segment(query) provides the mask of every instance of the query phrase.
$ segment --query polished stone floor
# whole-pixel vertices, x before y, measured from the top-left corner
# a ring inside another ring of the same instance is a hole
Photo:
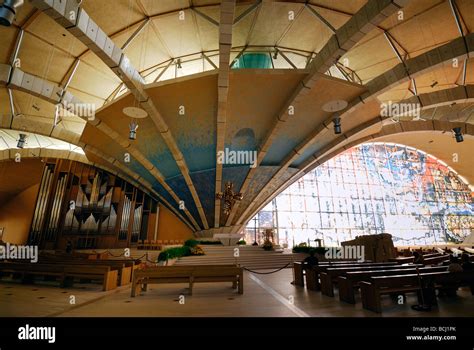
[[[291,284],[292,272],[289,268],[272,274],[261,274],[245,273],[244,294],[239,296],[227,283],[208,283],[196,284],[192,296],[187,295],[186,284],[149,285],[149,290],[134,298],[130,298],[130,287],[126,286],[107,292],[101,292],[101,285],[85,284],[76,284],[74,288],[62,289],[54,285],[37,284],[25,285],[1,280],[0,285],[0,316],[112,316],[174,316],[251,317],[303,317],[307,316],[318,317],[366,317],[403,316],[410,317],[431,316],[435,317],[468,316],[474,315],[474,298],[468,289],[459,290],[456,298],[438,298],[439,304],[433,311],[420,313],[412,310],[410,306],[417,303],[416,294],[407,294],[406,304],[400,305],[389,296],[383,298],[383,314],[377,314],[362,308],[359,295],[355,306],[339,302],[337,291],[335,298],[324,296],[318,292],[308,291],[302,287],[296,287]]]

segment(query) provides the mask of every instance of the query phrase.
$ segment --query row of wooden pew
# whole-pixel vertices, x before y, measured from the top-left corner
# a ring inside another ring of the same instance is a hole
[[[58,280],[61,287],[69,287],[73,285],[75,279],[84,280],[98,281],[102,283],[102,289],[106,291],[114,289],[118,286],[123,286],[131,283],[133,273],[139,266],[132,260],[115,260],[85,259],[77,257],[50,254],[46,255],[40,255],[39,261],[33,264],[29,262],[15,261],[0,262],[0,278],[7,275],[11,275],[16,279],[20,279],[22,283],[33,283],[36,278],[41,277],[45,280]]]
[[[134,297],[142,291],[147,291],[148,285],[151,284],[177,283],[185,283],[189,284],[189,294],[192,295],[194,283],[211,282],[231,282],[234,289],[238,289],[238,294],[243,294],[243,268],[236,265],[194,265],[192,266],[163,266],[143,269],[135,272],[133,276],[133,281],[131,291],[131,296]]]
[[[401,260],[382,263],[341,261],[336,263],[322,262],[317,266],[310,268],[303,268],[303,263],[294,263],[294,284],[302,286],[305,284],[304,277],[306,277],[306,285],[309,290],[320,291],[323,295],[334,297],[334,288],[338,287],[340,301],[353,304],[356,302],[355,291],[360,288],[362,304],[365,309],[381,313],[381,296],[385,294],[394,294],[398,295],[410,292],[418,292],[420,298],[421,292],[429,296],[430,300],[436,303],[435,290],[447,286],[470,286],[474,296],[474,271],[468,271],[457,273],[449,273],[446,266],[429,266],[409,264],[400,265]],[[446,257],[440,254],[427,257],[425,261],[432,261],[441,262],[445,261]]]

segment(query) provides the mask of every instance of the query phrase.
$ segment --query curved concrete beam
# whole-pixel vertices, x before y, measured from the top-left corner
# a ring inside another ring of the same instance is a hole
[[[230,54],[232,43],[232,29],[235,12],[235,0],[223,0],[220,7],[219,42],[219,60],[218,83],[218,103],[217,116],[216,139],[216,159],[215,204],[214,227],[219,228],[221,208],[221,200],[217,198],[217,193],[222,192],[222,172],[223,164],[218,161],[219,157],[218,154],[224,151],[227,117],[227,102],[229,87],[230,59]]]
[[[112,174],[120,177],[151,196],[157,198],[161,201],[171,210],[187,225],[194,230],[193,226],[165,199],[153,189],[151,184],[140,176],[122,164],[116,159],[105,154],[93,146],[82,143],[71,142],[71,140],[78,137],[78,135],[67,130],[61,129],[64,132],[58,133],[58,136],[53,136],[49,133],[41,132],[41,130],[46,130],[51,126],[47,123],[32,121],[28,121],[28,124],[21,125],[21,128],[11,127],[1,127],[7,129],[26,132],[51,137],[81,147],[104,161],[107,165],[102,164],[89,161],[86,156],[75,152],[61,150],[47,149],[11,149],[0,151],[3,155],[4,159],[10,158],[15,159],[17,152],[22,157],[51,157],[65,159],[69,159],[89,164],[107,171]]]
[[[77,106],[81,106],[85,104],[69,92],[64,92],[61,87],[54,83],[33,75],[24,72],[18,68],[12,69],[10,65],[0,64],[0,73],[5,72],[0,75],[0,83],[11,89],[18,90],[32,95],[54,104],[62,104],[66,110],[71,106],[76,106],[76,110],[71,111],[91,125],[102,132],[113,140],[123,148],[149,171],[168,192],[179,205],[180,199],[166,182],[163,175],[154,166],[138,149],[129,142],[129,140],[123,137],[105,123],[95,118],[89,114],[91,112],[86,108],[77,108]],[[188,209],[184,209],[185,214],[193,224],[195,230],[200,230],[199,226],[191,214]],[[51,135],[47,136],[52,136],[56,128],[51,125]],[[75,142],[68,142],[77,144],[81,146],[78,138]]]
[[[300,178],[308,173],[319,165],[338,155],[346,150],[365,142],[375,142],[377,138],[393,134],[405,132],[430,131],[443,131],[450,130],[455,127],[461,127],[464,135],[469,135],[474,136],[474,128],[473,124],[454,122],[426,121],[401,121],[399,128],[393,128],[393,125],[390,125],[382,127],[381,131],[368,136],[361,137],[339,148],[334,151],[319,158],[310,165],[305,168],[300,170],[292,179],[279,188],[279,190],[266,199],[265,202],[260,205],[244,218],[242,218],[242,222],[245,223],[258,213],[268,202],[277,196]],[[238,227],[243,227],[243,224],[239,224]]]
[[[92,19],[76,0],[69,0],[61,2],[42,0],[29,0],[33,5],[50,17],[95,53],[123,82],[135,97],[142,108],[147,112],[170,151],[181,173],[192,196],[202,222],[205,229],[209,228],[205,214],[200,200],[189,173],[189,169],[186,163],[185,159],[166,122],[145,90],[143,78],[124,53],[113,41]],[[153,165],[137,150],[134,150],[135,155],[148,164],[147,169],[152,169]],[[115,136],[119,135],[114,131]]]
[[[363,107],[365,103],[376,98],[376,96],[400,84],[425,73],[455,59],[466,59],[470,57],[474,57],[474,32],[463,37],[460,37],[411,59],[399,64],[393,68],[375,78],[366,85],[368,91],[352,101],[349,105],[345,112],[341,114],[341,118],[350,118],[350,114],[359,108]],[[332,123],[332,117],[321,124],[299,145],[287,155],[281,165],[280,169],[264,187],[261,193],[267,189],[274,178],[280,177],[289,166],[305,152],[305,150],[317,140],[325,130],[331,127]],[[409,99],[410,103],[419,103],[423,106],[431,104],[430,98],[438,99],[444,96],[439,103],[444,104],[448,103],[450,96],[456,101],[464,95],[471,96],[472,92],[472,87],[467,87],[461,86],[452,90],[450,95],[443,95],[443,92],[436,92],[439,96],[429,94],[430,97],[426,94],[415,96]],[[251,209],[250,205],[236,222],[236,224],[240,224],[242,220]]]
[[[465,36],[465,38],[460,37],[411,59],[399,64],[393,68],[370,81],[366,86],[368,91],[363,94],[349,103],[348,109],[341,114],[341,118],[350,118],[350,114],[357,109],[362,108],[364,104],[374,99],[379,95],[399,85],[438,67],[455,59],[461,60],[470,57],[474,57],[474,32]],[[283,166],[288,166],[302,154],[326,129],[331,128],[332,122],[332,117],[321,124],[292,152],[286,157]],[[410,99],[410,103],[419,103],[423,105],[430,102],[426,100],[422,101],[420,96],[415,96]],[[453,98],[457,99],[455,94],[462,93],[463,85],[458,90],[454,91]]]
[[[297,105],[310,91],[315,85],[320,78],[335,62],[349,50],[368,33],[382,22],[388,17],[404,6],[409,1],[403,0],[397,0],[393,1],[387,0],[370,0],[358,10],[347,22],[332,35],[328,41],[311,63],[308,75],[299,84],[283,107],[270,130],[265,137],[263,142],[257,155],[257,165],[260,165],[278,134],[290,117],[289,112],[289,107]],[[248,174],[241,187],[240,192],[245,193],[255,173],[256,167],[250,169]],[[239,206],[238,201],[234,206],[225,225],[230,226]]]
[[[401,101],[398,104],[411,104],[415,103],[420,106],[420,110],[449,105],[453,103],[467,103],[474,102],[474,85],[467,85],[448,89],[440,90],[415,96]],[[387,120],[394,117],[403,117],[403,114],[398,116],[379,116],[374,118],[359,125],[339,136],[327,144],[316,153],[307,158],[299,167],[300,170],[289,180],[284,183],[280,188],[285,188],[302,176],[306,173],[308,168],[312,169],[321,163],[320,159],[321,155],[325,154],[342,142],[378,124],[382,124]],[[250,211],[253,215],[265,205],[259,204],[265,195],[269,195],[266,191],[283,175],[286,168],[298,157],[294,157],[289,161],[285,161],[283,165],[267,183],[242,214],[235,224],[240,224],[249,217],[253,217],[249,213]],[[257,209],[252,210],[255,205],[259,205]],[[365,138],[369,140],[373,138],[369,136]],[[424,121],[429,124],[433,121]],[[434,121],[436,124],[441,122]],[[264,203],[268,202],[266,198]],[[282,192],[279,189],[278,193]],[[268,197],[273,198],[274,196]]]

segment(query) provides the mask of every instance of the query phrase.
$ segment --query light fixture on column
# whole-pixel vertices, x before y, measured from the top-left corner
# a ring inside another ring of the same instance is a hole
[[[341,122],[341,118],[337,116],[333,118],[334,128],[334,133],[336,134],[340,134],[342,133]]]
[[[134,121],[132,121],[129,125],[129,139],[131,140],[135,140],[136,138],[136,133],[138,128],[138,124]]]
[[[131,140],[135,140],[138,127],[138,123],[134,120],[137,119],[142,119],[147,117],[148,115],[146,111],[140,108],[136,107],[126,107],[123,109],[123,113],[129,117],[132,118],[132,122],[129,125],[129,139]]]
[[[454,134],[457,143],[463,142],[463,138],[462,129],[461,127],[456,127],[451,130],[455,133]]]
[[[342,132],[341,124],[341,120],[340,116],[335,113],[342,111],[346,108],[348,104],[346,101],[342,100],[332,100],[334,101],[330,101],[323,105],[322,109],[326,112],[331,113],[334,115],[332,121],[334,124],[334,130],[335,134],[341,134]]]
[[[17,8],[18,8],[23,5],[24,1],[22,0],[5,0],[1,6],[0,7],[0,25],[5,26],[11,26],[14,20],[17,13]]]
[[[23,149],[26,143],[26,141],[27,135],[25,134],[20,133],[19,136],[19,138],[17,144],[17,148]]]

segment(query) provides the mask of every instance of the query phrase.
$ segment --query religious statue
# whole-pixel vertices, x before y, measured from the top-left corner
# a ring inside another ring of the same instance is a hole
[[[219,199],[224,199],[223,210],[223,211],[225,215],[229,215],[235,203],[235,201],[240,201],[243,197],[242,193],[235,193],[233,190],[233,183],[229,182],[228,181],[225,185],[225,189],[223,193],[221,192],[216,194],[216,198]]]

